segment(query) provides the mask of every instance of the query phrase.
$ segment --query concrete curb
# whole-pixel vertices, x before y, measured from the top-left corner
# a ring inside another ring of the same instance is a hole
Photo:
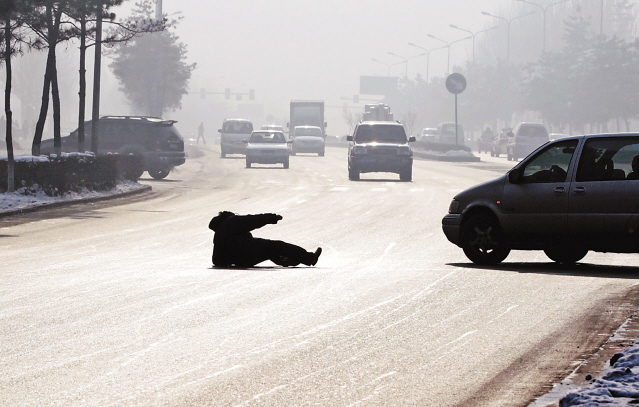
[[[152,187],[148,185],[142,185],[138,188],[123,192],[115,192],[104,194],[106,195],[81,198],[70,200],[46,203],[36,205],[12,210],[0,211],[0,218],[16,215],[35,212],[40,210],[56,208],[82,203],[87,203],[103,201],[134,195],[140,193],[151,191]]]

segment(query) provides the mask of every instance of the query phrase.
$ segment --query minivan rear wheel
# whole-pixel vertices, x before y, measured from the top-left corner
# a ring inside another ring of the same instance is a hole
[[[494,217],[487,214],[479,214],[473,216],[464,224],[461,234],[461,244],[465,254],[473,263],[481,265],[494,265],[503,261],[511,251],[504,246],[502,230],[498,222]]]
[[[171,170],[169,169],[157,169],[155,170],[148,170],[149,175],[155,179],[158,180],[166,178],[169,174]]]
[[[563,264],[573,264],[584,258],[588,252],[587,249],[571,246],[562,245],[558,245],[553,247],[544,249],[545,254],[552,260],[555,262]]]

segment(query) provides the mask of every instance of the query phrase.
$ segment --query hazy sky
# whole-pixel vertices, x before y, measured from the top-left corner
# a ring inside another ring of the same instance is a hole
[[[496,13],[505,0],[321,0],[239,0],[227,1],[195,0],[163,0],[164,14],[180,12],[183,19],[176,29],[181,41],[187,44],[189,61],[198,63],[191,82],[192,90],[222,91],[228,87],[234,92],[256,91],[256,102],[281,104],[285,109],[290,99],[323,99],[329,104],[343,104],[341,97],[351,97],[359,92],[359,75],[388,75],[388,67],[371,59],[375,58],[387,64],[400,63],[390,68],[392,76],[404,75],[406,66],[402,59],[388,54],[390,52],[409,58],[424,52],[408,45],[408,41],[431,50],[444,44],[426,36],[432,34],[449,42],[466,37],[467,33],[448,27],[452,23],[475,32],[494,25],[494,19],[480,14],[482,10]],[[430,55],[430,75],[444,76],[446,70],[447,50],[437,50]],[[451,46],[451,65],[464,63],[471,55],[471,40]],[[413,78],[418,72],[425,76],[427,57],[420,57],[408,61],[408,75]],[[120,16],[129,13],[122,10]]]

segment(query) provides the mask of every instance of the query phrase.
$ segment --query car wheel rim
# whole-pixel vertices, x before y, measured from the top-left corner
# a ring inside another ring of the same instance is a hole
[[[469,238],[470,247],[477,253],[484,255],[488,255],[498,247],[498,241],[495,229],[492,225],[486,224],[479,224],[473,228]]]

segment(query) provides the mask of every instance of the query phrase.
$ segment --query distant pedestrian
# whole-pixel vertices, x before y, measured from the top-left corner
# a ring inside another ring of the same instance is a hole
[[[276,224],[283,217],[279,215],[270,213],[250,215],[239,215],[226,211],[222,211],[210,221],[209,228],[215,232],[213,243],[214,244],[212,260],[214,265],[220,267],[252,267],[261,262],[269,260],[276,264],[287,267],[302,264],[314,267],[323,249],[317,248],[315,252],[309,252],[298,246],[286,242],[252,237],[251,231],[262,227],[268,224]]]
[[[198,136],[196,142],[196,144],[200,145],[199,144],[200,137],[202,140],[204,146],[206,143],[206,141],[204,137],[204,129],[203,122],[201,122],[198,127]]]

